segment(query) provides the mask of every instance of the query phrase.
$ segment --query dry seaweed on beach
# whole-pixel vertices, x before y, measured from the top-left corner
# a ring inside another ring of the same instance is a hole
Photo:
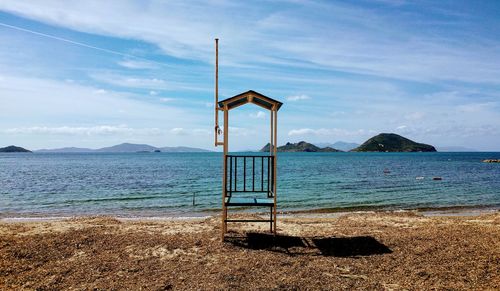
[[[425,217],[411,213],[374,213],[350,214],[339,217],[289,218],[280,220],[277,237],[267,234],[265,225],[231,225],[226,241],[220,242],[220,218],[185,220],[133,221],[102,217],[40,222],[0,222],[0,289],[133,289],[163,290],[170,289],[344,289],[384,289],[389,290],[416,289],[500,289],[500,213],[477,216],[451,217]]]

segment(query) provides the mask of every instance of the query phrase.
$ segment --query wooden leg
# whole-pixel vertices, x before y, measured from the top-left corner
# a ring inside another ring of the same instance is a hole
[[[227,231],[227,209],[224,205],[223,207],[222,224],[222,231],[221,229],[222,235],[222,241],[224,241],[225,235]]]
[[[273,207],[270,207],[270,232],[273,232],[273,220],[272,222],[273,216]]]
[[[277,221],[277,217],[276,204],[273,209],[273,215],[274,217],[273,221],[274,226],[273,228],[275,236],[277,232],[276,227]]]
[[[228,216],[228,210],[226,206],[225,211],[225,220],[227,220]],[[224,233],[227,233],[227,221],[225,221],[224,226]]]

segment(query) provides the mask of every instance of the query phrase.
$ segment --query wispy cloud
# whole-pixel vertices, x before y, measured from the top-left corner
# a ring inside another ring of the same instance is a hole
[[[233,136],[242,137],[253,135],[257,134],[256,133],[256,131],[252,129],[237,127],[233,127],[229,126],[229,134]]]
[[[312,99],[307,95],[294,95],[292,96],[288,96],[286,99],[289,101],[296,101],[305,100]]]
[[[0,84],[0,91],[3,104],[0,108],[0,115],[5,122],[1,123],[4,128],[11,124],[18,124],[9,128],[22,128],[34,126],[18,126],[25,123],[40,124],[46,123],[48,115],[61,126],[38,126],[37,131],[45,130],[50,132],[50,128],[57,128],[70,131],[69,123],[73,124],[78,120],[85,120],[81,123],[91,123],[101,120],[113,120],[112,124],[124,124],[135,123],[132,128],[155,128],[157,123],[172,124],[179,122],[190,124],[197,119],[192,117],[183,117],[183,110],[166,106],[155,106],[146,102],[142,102],[134,94],[111,91],[101,91],[93,87],[84,86],[74,83],[35,78],[27,78],[8,76]],[[94,124],[88,128],[77,126],[82,131],[91,129],[95,126],[101,126],[101,124]],[[146,121],[152,120],[151,124],[139,124],[138,120]],[[117,130],[127,131],[129,127],[116,127]],[[100,129],[105,132],[106,127]]]
[[[179,127],[177,128],[172,128],[169,132],[172,134],[180,136],[186,136],[190,135],[197,136],[201,136],[206,137],[211,135],[213,133],[207,129],[196,128],[194,129],[188,129]]]
[[[143,61],[131,60],[122,60],[124,61],[119,61],[118,64],[119,65],[126,68],[133,69],[153,69],[158,68],[158,65],[152,62]]]
[[[425,117],[425,113],[423,112],[413,112],[408,114],[407,115],[406,113],[405,118],[412,121],[416,121],[421,119]]]
[[[190,84],[186,81],[168,80],[164,78],[157,77],[157,74],[149,75],[134,74],[134,75],[113,72],[109,71],[110,72],[93,72],[89,73],[89,77],[98,82],[129,89],[145,89],[151,92],[179,90],[188,91],[206,91],[206,88],[199,86]]]
[[[430,127],[425,125],[417,125],[405,126],[407,125],[398,126],[395,130],[396,133],[412,136],[422,139],[427,139],[432,141],[436,141],[436,144],[444,142],[440,137],[445,136],[464,139],[476,138],[487,134],[494,137],[496,136],[500,136],[500,129],[497,127],[489,125],[479,125],[459,126],[451,124],[442,124],[444,125]]]
[[[212,47],[207,45],[209,35],[217,35],[230,41],[224,46],[225,62],[236,65],[256,63],[261,64],[275,64],[287,59],[289,64],[312,64],[318,68],[326,68],[353,73],[423,81],[452,80],[499,83],[500,69],[495,64],[500,62],[497,49],[500,42],[489,35],[478,35],[470,19],[464,20],[462,13],[453,13],[454,6],[433,7],[436,16],[427,14],[425,5],[412,11],[413,17],[407,18],[405,13],[398,13],[388,16],[386,11],[336,1],[322,2],[305,1],[289,5],[283,4],[283,9],[257,9],[253,4],[245,2],[233,3],[222,1],[203,3],[151,2],[145,9],[137,9],[137,3],[133,1],[107,2],[97,1],[87,1],[74,5],[63,1],[39,2],[17,0],[1,2],[0,9],[5,11],[47,23],[95,34],[142,40],[159,46],[166,54],[180,58],[207,61],[212,53]],[[460,45],[450,37],[450,32],[460,33]],[[230,16],[240,11],[246,11],[235,23]],[[442,24],[436,28],[436,22],[431,20],[441,20]],[[192,15],[196,15],[198,21],[192,21]],[[134,25],[130,25],[130,19],[135,19]],[[470,27],[470,31],[463,29]]]
[[[169,87],[167,81],[162,79],[156,78],[145,78],[141,77],[127,76],[115,74],[101,74],[103,73],[97,74],[91,74],[92,78],[97,81],[114,85],[127,88],[132,88],[151,89],[162,90],[173,89]]]
[[[98,89],[94,90],[94,93],[97,94],[105,94],[108,92],[106,90],[102,89]]]
[[[499,102],[483,102],[477,103],[471,103],[460,105],[457,106],[457,110],[460,112],[465,113],[476,113],[485,111],[485,110],[498,108]]]
[[[292,137],[295,136],[303,137],[310,136],[338,137],[358,136],[363,136],[367,134],[373,134],[377,132],[374,130],[367,130],[363,129],[353,130],[349,130],[337,128],[321,128],[317,129],[305,128],[301,128],[299,129],[293,129],[288,132],[288,136]]]
[[[254,113],[250,113],[249,117],[257,119],[261,119],[265,118],[266,114],[266,113],[262,111],[258,111]]]
[[[10,128],[2,131],[6,134],[13,134],[58,135],[85,135],[89,136],[98,135],[157,135],[162,133],[162,130],[155,128],[132,128],[125,125],[120,125],[116,126],[112,125],[99,125],[101,126],[81,127],[64,126],[56,127],[36,126],[30,127]]]
[[[372,132],[396,131],[425,142],[427,134],[431,142],[446,140],[446,144],[467,145],[476,148],[498,148],[500,137],[493,129],[500,122],[498,86],[500,82],[500,38],[490,30],[500,25],[498,18],[487,5],[420,2],[416,4],[402,0],[380,0],[378,5],[361,2],[325,1],[279,1],[273,4],[264,3],[216,1],[202,2],[142,1],[82,1],[77,4],[59,0],[38,1],[0,0],[0,9],[5,17],[0,21],[28,28],[31,32],[0,25],[0,43],[10,44],[0,47],[0,115],[2,122],[0,129],[27,128],[42,124],[50,128],[128,124],[132,129],[154,128],[161,124],[184,130],[184,135],[171,134],[170,142],[209,145],[212,132],[213,109],[213,37],[220,36],[221,99],[251,88],[286,102],[280,111],[279,134],[281,138],[330,139],[345,136],[360,142]],[[231,125],[242,126],[232,131],[239,136],[233,142],[243,148],[258,146],[267,139],[267,133],[254,126],[262,115],[254,109],[231,115]],[[476,134],[474,140],[462,136]],[[231,15],[240,15],[236,23]]]
[[[205,136],[209,136],[214,133],[213,132],[207,129],[194,129],[193,132],[194,135]]]
[[[175,135],[186,135],[188,134],[186,130],[183,128],[177,127],[179,128],[173,128],[170,130],[170,134],[171,133]]]

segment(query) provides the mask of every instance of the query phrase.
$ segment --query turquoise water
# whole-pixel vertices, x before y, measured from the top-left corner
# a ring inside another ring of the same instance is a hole
[[[0,154],[0,217],[95,215],[100,214],[124,216],[179,216],[204,215],[219,210],[221,204],[222,154],[215,153],[61,154]],[[279,211],[376,209],[430,209],[448,207],[477,207],[500,208],[500,164],[487,164],[480,161],[487,158],[500,158],[500,153],[280,153],[278,157],[278,195]],[[431,180],[435,176],[443,177],[441,181]],[[384,173],[384,169],[388,169],[391,173]]]

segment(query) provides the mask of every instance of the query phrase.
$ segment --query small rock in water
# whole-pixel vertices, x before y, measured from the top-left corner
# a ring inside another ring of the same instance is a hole
[[[433,180],[442,180],[442,177],[433,177]]]
[[[481,162],[488,163],[500,163],[500,159],[486,159]]]

